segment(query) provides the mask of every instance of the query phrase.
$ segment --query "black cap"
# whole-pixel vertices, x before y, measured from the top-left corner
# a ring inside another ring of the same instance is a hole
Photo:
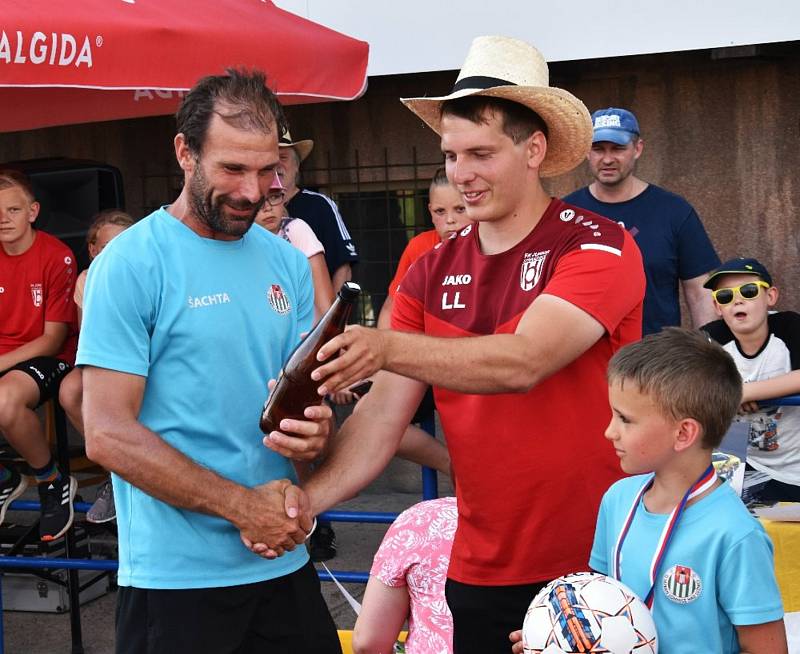
[[[708,289],[714,289],[714,282],[717,277],[724,274],[753,274],[758,276],[771,286],[773,285],[771,276],[764,265],[754,258],[746,258],[738,257],[725,262],[716,269],[712,271],[703,286]]]
[[[359,295],[361,291],[361,287],[355,282],[347,281],[342,286],[338,294],[342,299],[351,302],[355,300]]]

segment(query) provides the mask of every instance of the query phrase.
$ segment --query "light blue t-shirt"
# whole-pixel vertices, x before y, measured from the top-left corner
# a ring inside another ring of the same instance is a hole
[[[93,264],[87,282],[78,363],[147,377],[139,421],[192,460],[248,488],[279,478],[296,478],[288,459],[264,447],[258,423],[270,378],[276,378],[283,362],[312,323],[313,289],[307,259],[295,248],[255,224],[239,241],[220,241],[202,238],[162,208],[119,235]],[[198,588],[246,584],[286,575],[302,567],[309,560],[304,546],[271,562],[249,552],[240,541],[238,529],[224,519],[177,508],[158,500],[113,475],[119,537],[119,585],[143,588]]]
[[[734,625],[762,624],[783,618],[782,602],[774,574],[772,544],[758,521],[750,515],[729,484],[724,483],[696,503],[687,508],[680,519],[656,576],[653,615],[658,634],[660,654],[734,654],[740,652]],[[649,590],[649,570],[654,552],[668,515],[651,513],[640,503],[621,551],[621,580],[643,600]],[[591,568],[604,574],[612,574],[614,546],[635,496],[651,475],[641,475],[617,481],[606,493],[601,504],[590,562]]]

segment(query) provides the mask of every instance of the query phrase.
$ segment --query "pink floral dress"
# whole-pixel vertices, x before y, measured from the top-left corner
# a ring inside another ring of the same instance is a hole
[[[404,511],[388,530],[375,557],[370,573],[387,586],[394,587],[407,586],[410,602],[409,631],[405,649],[406,654],[451,654],[453,625],[451,615],[445,599],[445,584],[452,545],[457,523],[456,498],[448,497],[421,502]]]

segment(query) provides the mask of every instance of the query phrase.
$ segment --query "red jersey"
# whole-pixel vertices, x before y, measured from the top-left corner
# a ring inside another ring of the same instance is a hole
[[[463,394],[435,387],[434,391],[457,481],[459,519],[448,576],[458,582],[480,585],[517,585],[547,580],[573,571],[587,569],[601,495],[622,475],[615,452],[603,435],[610,418],[606,374],[608,360],[620,347],[641,337],[641,319],[645,282],[640,252],[630,235],[615,222],[554,199],[530,234],[514,247],[496,255],[481,254],[477,232],[479,225],[470,225],[416,262],[402,282],[396,296],[392,318],[392,328],[443,337],[463,337],[514,332],[524,312],[541,293],[557,296],[584,310],[603,325],[607,332],[580,357],[524,394]],[[569,325],[564,325],[564,337],[569,339]]]
[[[71,364],[74,363],[77,339],[76,309],[73,299],[76,277],[76,265],[72,251],[58,239],[37,229],[33,245],[21,255],[11,256],[0,246],[0,354],[7,353],[41,336],[44,332],[45,322],[67,322],[70,328],[68,337],[56,357]]]
[[[417,235],[410,240],[402,254],[394,277],[388,288],[388,295],[394,297],[397,289],[411,265],[441,241],[436,230],[428,230]]]

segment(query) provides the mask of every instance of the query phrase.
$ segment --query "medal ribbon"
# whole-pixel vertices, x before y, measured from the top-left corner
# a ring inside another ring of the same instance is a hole
[[[713,465],[709,465],[697,481],[687,490],[682,499],[669,515],[660,537],[651,563],[649,576],[650,584],[650,589],[644,601],[648,608],[652,608],[654,594],[656,574],[666,553],[671,538],[688,501],[712,488],[717,479]],[[614,568],[613,573],[614,578],[621,581],[621,551],[638,507],[644,495],[653,483],[653,475],[645,483],[637,494],[628,513],[616,542],[612,555]]]

